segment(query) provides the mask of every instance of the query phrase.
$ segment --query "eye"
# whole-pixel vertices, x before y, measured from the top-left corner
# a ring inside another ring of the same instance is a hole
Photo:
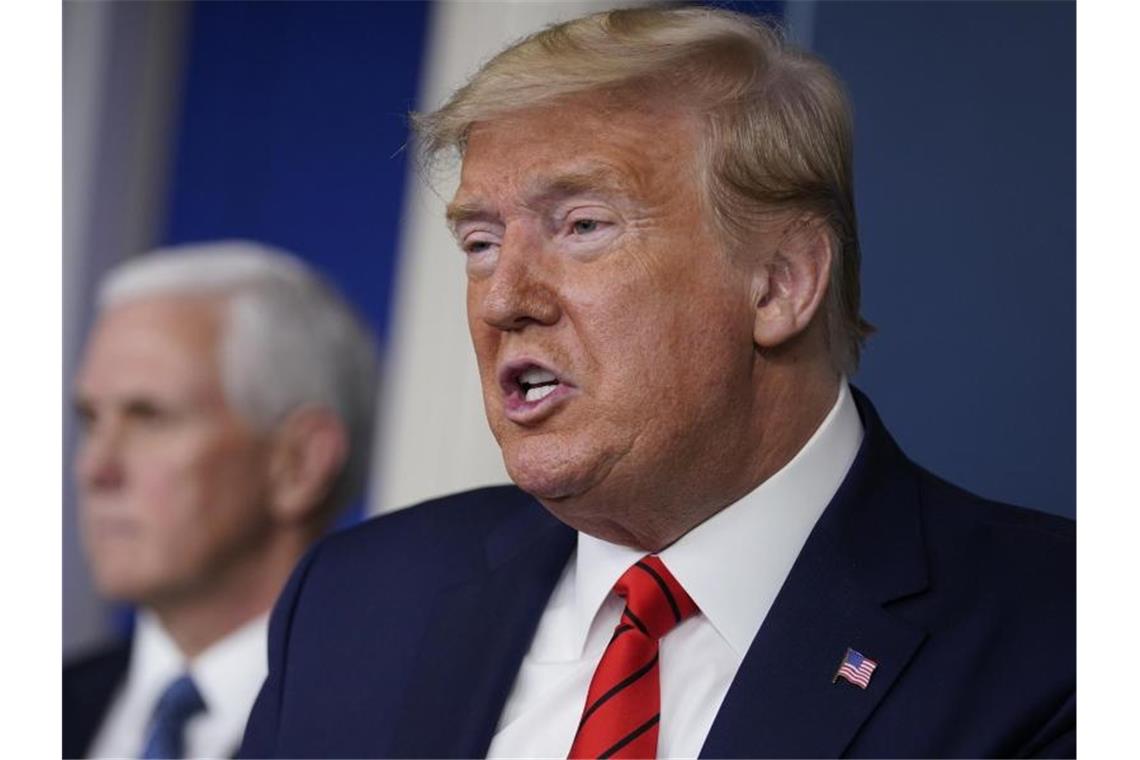
[[[622,217],[612,208],[600,203],[583,203],[579,202],[555,216],[555,236],[566,251],[577,257],[593,258],[611,249],[622,231]]]
[[[488,229],[469,227],[465,229],[461,227],[456,232],[456,237],[463,252],[469,256],[476,255],[489,251],[498,244],[499,233]]]
[[[464,243],[462,247],[465,252],[469,254],[475,254],[483,252],[489,249],[492,245],[491,241],[481,240],[472,240]]]
[[[127,403],[124,409],[124,414],[127,420],[132,421],[147,427],[156,427],[164,425],[172,421],[175,416],[172,411],[149,399],[136,399]]]
[[[84,401],[80,401],[75,404],[75,415],[81,432],[87,432],[93,427],[96,421],[96,413],[94,407],[90,404]]]
[[[579,235],[583,235],[592,233],[598,230],[601,224],[598,220],[592,219],[581,219],[574,221],[571,225],[572,233]]]

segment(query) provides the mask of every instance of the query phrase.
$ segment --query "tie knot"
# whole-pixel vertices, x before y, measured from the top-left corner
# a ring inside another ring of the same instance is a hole
[[[169,720],[184,721],[201,711],[205,709],[205,704],[192,678],[188,675],[182,675],[171,682],[161,696],[155,708],[155,717],[159,720]]]
[[[622,623],[631,625],[653,639],[660,639],[681,622],[698,612],[697,606],[657,556],[648,555],[633,565],[623,574],[614,587],[615,592],[627,601]]]

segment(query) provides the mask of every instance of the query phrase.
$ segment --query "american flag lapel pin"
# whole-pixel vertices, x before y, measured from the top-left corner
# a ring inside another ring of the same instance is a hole
[[[863,689],[867,689],[871,676],[879,663],[848,647],[846,652],[833,678],[833,684],[841,678]]]

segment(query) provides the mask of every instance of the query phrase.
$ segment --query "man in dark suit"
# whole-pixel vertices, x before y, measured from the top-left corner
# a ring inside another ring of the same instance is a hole
[[[248,713],[265,674],[265,630],[269,610],[301,554],[359,493],[367,469],[376,366],[371,340],[342,299],[292,256],[251,242],[227,241],[160,251],[128,261],[108,274],[100,286],[100,315],[86,347],[74,394],[83,429],[76,458],[82,533],[96,586],[106,597],[138,606],[133,638],[66,664],[63,673],[63,752],[65,756],[232,756],[237,750]]]
[[[821,62],[788,47],[766,26],[729,12],[690,7],[601,13],[558,25],[522,41],[494,58],[440,110],[417,120],[428,155],[458,147],[463,172],[447,214],[467,264],[469,325],[481,374],[487,418],[515,484],[441,499],[376,521],[319,545],[299,566],[276,609],[270,631],[270,670],[242,743],[244,756],[741,757],[776,756],[1062,756],[1075,752],[1074,546],[1071,522],[973,497],[916,467],[896,448],[868,400],[847,384],[869,327],[860,317],[849,112],[837,80]]]

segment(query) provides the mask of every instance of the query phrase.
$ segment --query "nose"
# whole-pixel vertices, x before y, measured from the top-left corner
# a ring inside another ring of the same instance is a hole
[[[544,251],[540,241],[533,240],[524,232],[515,233],[509,230],[502,242],[495,267],[489,276],[477,286],[475,305],[483,322],[501,331],[519,331],[530,325],[552,325],[558,321],[561,314],[552,254]]]
[[[122,454],[122,426],[110,421],[101,421],[98,426],[94,426],[83,434],[80,441],[76,459],[77,478],[82,489],[89,492],[102,492],[111,491],[121,487],[124,480],[124,470]]]

